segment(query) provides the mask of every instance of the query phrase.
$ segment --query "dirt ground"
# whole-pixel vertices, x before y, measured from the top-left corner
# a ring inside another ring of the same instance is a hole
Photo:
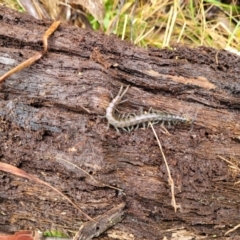
[[[202,47],[194,49],[181,46],[171,49],[140,49],[120,40],[113,36],[109,37],[101,33],[61,25],[49,40],[48,54],[33,65],[13,75],[0,85],[0,161],[17,167],[55,187],[67,196],[93,219],[100,216],[117,206],[124,203],[125,207],[121,216],[114,226],[102,234],[98,239],[161,239],[165,236],[171,240],[178,233],[185,237],[189,233],[204,237],[224,237],[224,233],[240,223],[239,197],[240,188],[236,183],[239,179],[239,169],[232,169],[221,157],[226,159],[238,166],[240,155],[240,60],[238,56],[228,52]],[[39,230],[60,229],[71,235],[78,230],[82,223],[88,221],[78,210],[57,193],[46,186],[0,171],[0,231],[13,232],[22,229]],[[42,49],[42,35],[51,23],[37,20],[25,15],[0,7],[0,75]],[[180,124],[170,127],[167,134],[159,124],[153,125],[159,137],[174,180],[176,201],[182,207],[175,213],[171,203],[171,194],[166,167],[151,128],[146,129],[140,128],[129,133],[121,130],[117,132],[113,127],[107,128],[107,120],[103,117],[107,107],[122,86],[131,85],[125,97],[127,101],[120,104],[117,110],[121,113],[139,113],[140,107],[146,111],[151,108],[194,120],[192,125]],[[235,230],[227,236],[236,240],[240,230]]]

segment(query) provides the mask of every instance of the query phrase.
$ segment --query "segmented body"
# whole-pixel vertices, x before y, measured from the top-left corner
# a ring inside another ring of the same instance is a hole
[[[123,87],[122,85],[118,94],[112,101],[109,105],[106,110],[106,117],[108,121],[108,124],[114,126],[117,131],[120,128],[124,130],[130,131],[134,129],[134,127],[138,128],[141,123],[145,126],[145,124],[150,122],[152,123],[156,123],[160,122],[163,124],[167,121],[168,125],[175,124],[181,122],[183,123],[190,122],[189,119],[180,116],[174,115],[168,113],[155,111],[151,110],[150,111],[146,113],[142,113],[138,115],[134,114],[129,114],[116,117],[115,111],[117,106],[121,101],[123,97],[127,91],[129,87],[128,85],[124,91],[123,92]]]

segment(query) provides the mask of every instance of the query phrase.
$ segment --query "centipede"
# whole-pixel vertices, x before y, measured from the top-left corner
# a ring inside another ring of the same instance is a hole
[[[152,108],[145,112],[141,109],[140,114],[130,113],[116,115],[116,109],[122,100],[124,95],[125,95],[129,88],[129,86],[127,86],[124,90],[124,86],[121,86],[121,87],[117,95],[110,103],[106,109],[106,115],[105,115],[108,122],[108,126],[112,125],[115,128],[118,133],[120,128],[121,129],[129,132],[131,131],[138,128],[141,124],[144,128],[148,127],[150,122],[153,124],[161,123],[162,127],[167,122],[168,126],[175,125],[179,123],[191,123],[190,119],[180,116],[171,114],[166,112],[153,110]]]

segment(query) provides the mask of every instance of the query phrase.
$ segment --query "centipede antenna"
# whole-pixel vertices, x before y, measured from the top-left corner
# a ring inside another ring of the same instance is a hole
[[[112,100],[114,97],[111,91],[110,92]]]
[[[123,86],[121,86],[119,91],[117,95],[117,96],[121,96],[122,90],[123,90]]]
[[[121,98],[125,95],[128,90],[130,85],[129,84],[121,95]],[[123,87],[122,86],[122,88],[123,88]]]

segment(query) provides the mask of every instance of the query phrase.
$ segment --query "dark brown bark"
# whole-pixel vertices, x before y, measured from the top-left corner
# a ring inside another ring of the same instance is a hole
[[[204,47],[193,49],[179,46],[172,50],[143,49],[135,47],[112,36],[107,36],[102,33],[61,25],[49,40],[48,54],[32,66],[13,75],[0,85],[0,160],[18,167],[52,185],[68,196],[93,218],[101,216],[122,203],[126,204],[124,220],[105,233],[102,238],[114,233],[127,239],[161,239],[183,227],[197,234],[215,235],[221,236],[232,227],[240,223],[239,204],[239,186],[234,184],[239,178],[239,173],[234,174],[220,156],[238,163],[240,159],[240,58],[226,51],[219,51]],[[85,219],[77,210],[56,193],[35,183],[1,172],[0,177],[0,231],[14,231],[22,229],[63,229],[76,232]],[[172,114],[183,115],[195,120],[193,126],[178,125],[169,129],[170,136],[163,134],[161,125],[154,125],[163,147],[176,186],[175,190],[177,203],[182,207],[175,213],[171,205],[171,195],[166,168],[157,144],[151,129],[139,129],[129,133],[122,131],[116,132],[114,128],[107,129],[107,120],[101,117],[112,98],[111,94],[116,95],[122,85],[131,85],[125,97],[128,101],[121,104],[118,109],[123,112],[138,111],[140,107],[166,111]],[[42,49],[42,36],[51,23],[34,19],[28,16],[0,7],[0,75]],[[70,163],[75,164],[89,173],[100,182],[95,182],[79,169],[73,167]],[[120,191],[104,186],[104,184],[123,189]],[[240,231],[236,229],[231,236],[238,235]]]

